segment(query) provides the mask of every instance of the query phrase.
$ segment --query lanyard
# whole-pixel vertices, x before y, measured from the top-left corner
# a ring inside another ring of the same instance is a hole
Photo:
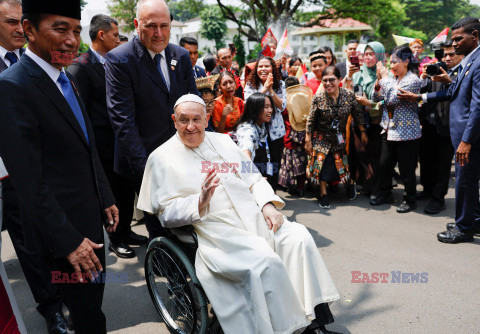
[[[271,157],[269,148],[268,139],[268,135],[267,133],[266,144],[266,150],[268,162],[271,162]]]

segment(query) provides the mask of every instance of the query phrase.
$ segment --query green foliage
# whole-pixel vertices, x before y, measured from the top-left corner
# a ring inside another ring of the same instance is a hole
[[[80,3],[81,9],[82,11],[87,4],[87,1],[85,0],[81,0]]]
[[[200,16],[201,20],[202,20],[200,32],[201,36],[209,40],[215,41],[216,47],[218,49],[225,46],[224,37],[227,32],[227,26],[224,19],[222,14],[218,6],[208,6],[201,11]]]
[[[402,2],[405,6],[405,10],[408,17],[409,18],[407,22],[408,27],[416,30],[423,31],[426,35],[427,43],[431,40],[446,27],[451,27],[455,22],[464,17],[470,16],[477,17],[480,13],[480,7],[476,5],[470,4],[468,0],[424,0],[420,1],[416,0],[402,0]]]
[[[238,34],[234,36],[233,41],[234,44],[236,48],[236,54],[235,59],[238,63],[240,68],[244,67],[245,65],[245,59],[246,53],[244,43],[241,37],[242,36]]]
[[[136,5],[138,0],[110,0],[110,3],[108,4],[108,8],[110,12],[110,15],[118,21],[121,28],[126,32],[130,32],[135,30],[134,21],[135,16],[136,18]]]
[[[254,46],[254,47],[248,55],[247,58],[247,62],[250,62],[251,60],[255,60],[259,57],[260,53],[263,49],[260,43],[259,43]]]
[[[201,11],[206,7],[201,1],[197,0],[170,0],[168,4],[170,12],[176,20],[182,21],[186,21],[199,16]]]
[[[78,54],[81,54],[87,52],[89,48],[89,44],[87,44],[82,41],[81,42],[78,50]]]

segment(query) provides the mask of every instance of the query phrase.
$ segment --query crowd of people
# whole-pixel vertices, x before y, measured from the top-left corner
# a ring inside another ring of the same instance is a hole
[[[104,284],[52,284],[52,271],[59,271],[81,282],[98,279],[100,272],[105,272],[104,229],[109,235],[109,250],[120,258],[136,257],[133,245],[144,245],[155,238],[169,235],[168,229],[191,224],[200,239],[195,268],[225,333],[235,333],[236,327],[248,328],[248,333],[333,333],[324,327],[334,321],[328,303],[340,298],[308,230],[277,212],[285,204],[275,191],[283,189],[293,196],[304,197],[307,190],[314,193],[322,210],[330,208],[329,193],[337,192],[341,183],[349,200],[355,200],[358,191],[369,197],[372,207],[394,202],[392,188],[402,182],[405,192],[397,213],[406,213],[416,209],[418,200],[429,200],[424,212],[434,215],[444,210],[452,162],[455,155],[455,218],[437,238],[446,243],[470,242],[480,230],[479,174],[480,170],[480,99],[478,88],[480,77],[480,20],[465,17],[453,26],[451,40],[436,46],[435,58],[426,57],[421,39],[394,48],[388,55],[382,43],[370,39],[348,41],[343,62],[338,62],[333,50],[322,45],[305,60],[295,55],[275,55],[276,40],[267,41],[273,56],[260,55],[240,69],[233,48],[219,48],[215,54],[205,54],[199,67],[199,41],[184,36],[177,45],[170,43],[171,14],[164,0],[139,0],[134,23],[137,35],[128,42],[119,33],[118,21],[106,15],[95,15],[90,22],[91,45],[84,55],[77,54],[80,43],[80,0],[69,1],[0,0],[0,175],[3,204],[2,222],[10,235],[26,279],[50,333],[66,333],[71,326],[78,333],[106,333],[106,319],[101,309]],[[0,325],[14,332],[25,332],[17,307],[13,303],[0,314]],[[131,225],[136,193],[139,209],[144,210],[148,238],[132,232]],[[14,300],[0,261],[0,302]],[[203,169],[205,165],[254,166],[250,171]],[[416,169],[419,162],[422,191],[417,193]],[[71,323],[63,316],[62,306],[69,308]],[[226,297],[236,302],[237,309],[229,307]],[[300,71],[307,64],[311,72]]]

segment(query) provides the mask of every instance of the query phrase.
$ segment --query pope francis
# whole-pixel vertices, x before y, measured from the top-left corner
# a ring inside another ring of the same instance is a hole
[[[324,326],[334,320],[327,303],[338,300],[339,296],[326,267],[310,234],[304,226],[287,220],[276,208],[282,209],[284,204],[248,158],[226,134],[205,132],[208,117],[203,99],[189,93],[176,102],[172,117],[177,131],[176,135],[153,152],[148,158],[138,202],[138,209],[157,215],[162,225],[168,229],[191,224],[198,236],[198,247],[195,263],[197,275],[226,334],[247,333],[274,334],[299,332],[304,329],[304,333],[331,333]]]

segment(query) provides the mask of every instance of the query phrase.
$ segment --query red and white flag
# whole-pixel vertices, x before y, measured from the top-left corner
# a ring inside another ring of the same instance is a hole
[[[449,28],[447,27],[434,38],[430,43],[430,44],[434,44],[445,43],[446,40],[449,32]]]
[[[262,48],[266,48],[264,47],[269,44],[271,42],[275,42],[273,43],[277,44],[277,40],[270,27],[265,34],[261,41],[261,44]]]
[[[296,75],[296,76],[299,80],[300,84],[306,84],[307,78],[307,76],[306,76],[308,72],[306,65],[302,63],[302,64],[298,69]]]
[[[278,44],[276,51],[276,57],[279,57],[285,54],[289,56],[292,56],[294,53],[292,48],[288,40],[287,34],[287,30],[286,28],[279,43]]]

